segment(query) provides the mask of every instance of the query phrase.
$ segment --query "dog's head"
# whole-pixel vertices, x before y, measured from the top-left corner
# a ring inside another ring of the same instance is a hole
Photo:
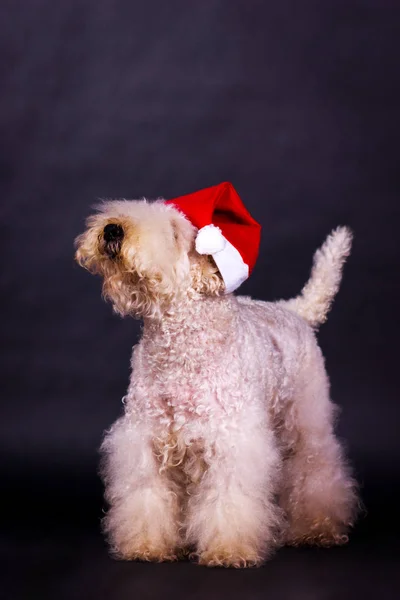
[[[211,257],[198,254],[195,250],[194,243],[197,230],[177,209],[160,201],[153,202],[120,200],[106,202],[99,206],[95,215],[88,218],[86,231],[76,239],[76,261],[91,272],[103,276],[103,295],[111,301],[116,312],[122,315],[129,315],[141,317],[159,317],[176,301],[201,295],[218,295],[224,290],[224,283]]]

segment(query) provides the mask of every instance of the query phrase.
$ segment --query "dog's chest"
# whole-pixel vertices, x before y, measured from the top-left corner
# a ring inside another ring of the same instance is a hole
[[[170,334],[143,340],[137,351],[133,366],[134,370],[133,377],[136,381],[136,385],[141,391],[140,395],[145,403],[146,412],[161,419],[164,425],[172,422],[176,425],[191,421],[209,417],[213,413],[224,408],[225,403],[233,401],[232,389],[236,391],[239,386],[239,370],[233,366],[238,359],[234,345],[227,343],[226,333],[212,331],[201,328],[194,328],[190,330],[174,331]],[[232,390],[228,393],[228,387]]]
[[[154,397],[158,399],[157,403],[162,411],[176,422],[180,422],[205,416],[216,409],[220,405],[221,388],[220,383],[208,373],[208,368],[202,368],[195,361],[172,366],[166,371],[159,371],[153,379],[153,385]]]
[[[142,347],[142,356],[150,375],[157,381],[158,385],[173,389],[174,393],[181,388],[183,394],[192,386],[197,386],[205,379],[209,379],[208,374],[209,370],[218,371],[219,367],[225,366],[226,357],[232,349],[232,345],[229,333],[218,328],[208,327],[206,322],[201,322],[179,327],[165,328],[161,334],[144,337]]]

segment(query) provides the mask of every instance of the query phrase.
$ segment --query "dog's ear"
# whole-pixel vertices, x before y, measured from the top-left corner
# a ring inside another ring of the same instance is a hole
[[[171,219],[171,223],[175,242],[177,248],[180,253],[188,254],[193,246],[195,234],[195,229],[191,223],[182,215],[173,215]]]
[[[194,252],[193,260],[191,262],[191,270],[192,286],[195,291],[204,295],[213,296],[217,296],[223,293],[225,285],[221,275],[212,257],[208,255],[202,255]]]
[[[195,249],[195,242],[196,230],[190,222],[181,214],[172,215],[171,222],[175,243],[180,255],[181,259],[179,263],[184,272],[189,265],[190,271],[191,287],[195,292],[207,295],[218,295],[224,288],[224,283],[217,267],[211,256],[203,255],[199,254]]]

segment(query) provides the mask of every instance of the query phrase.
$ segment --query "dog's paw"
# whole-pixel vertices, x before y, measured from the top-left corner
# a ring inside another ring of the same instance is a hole
[[[246,568],[259,566],[263,562],[263,558],[255,551],[247,549],[228,549],[218,548],[220,549],[206,550],[198,554],[193,554],[192,557],[194,557],[200,565],[212,567],[217,567]]]
[[[343,545],[348,542],[347,527],[342,523],[336,523],[328,517],[317,519],[312,523],[307,526],[297,527],[288,532],[286,544],[291,546],[310,545],[325,547],[329,547],[339,545]]]
[[[164,546],[156,546],[148,543],[134,546],[125,546],[117,548],[113,548],[112,551],[113,556],[121,560],[136,560],[150,562],[169,562],[179,560],[179,550],[176,548],[171,548]]]

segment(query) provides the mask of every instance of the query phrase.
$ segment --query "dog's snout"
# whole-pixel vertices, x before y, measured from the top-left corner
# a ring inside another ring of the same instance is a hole
[[[119,225],[114,223],[110,223],[105,226],[103,232],[103,236],[106,243],[108,243],[122,240],[124,236],[123,228]]]

